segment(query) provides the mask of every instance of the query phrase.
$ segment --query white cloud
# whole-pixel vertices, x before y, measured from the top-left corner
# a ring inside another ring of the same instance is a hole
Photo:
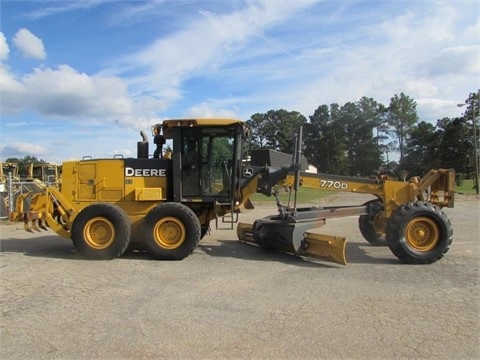
[[[3,66],[0,69],[3,81],[0,85],[0,89],[2,93],[2,108],[10,112],[28,109],[45,116],[73,118],[82,118],[116,119],[132,114],[132,103],[125,84],[121,79],[113,77],[101,77],[91,76],[80,72],[66,65],[62,65],[55,69],[47,68],[36,68],[33,72],[26,75],[21,79],[14,79]]]
[[[463,97],[478,87],[478,46],[461,45],[478,43],[478,35],[468,32],[469,36],[459,40],[456,34],[467,25],[459,19],[459,9],[444,2],[432,3],[426,8],[419,2],[420,8],[400,13],[395,17],[379,22],[372,21],[372,25],[363,25],[356,39],[350,43],[341,42],[335,47],[334,61],[331,60],[329,51],[313,48],[305,52],[305,67],[298,66],[298,74],[305,72],[311,79],[310,83],[302,88],[302,81],[292,81],[288,89],[276,92],[275,96],[281,98],[290,91],[292,97],[285,102],[288,107],[297,109],[306,115],[312,114],[318,105],[334,102],[341,104],[348,101],[356,101],[362,96],[369,96],[382,103],[388,105],[390,97],[403,91],[418,102],[417,110],[422,120],[434,122],[437,118],[445,116],[455,116],[459,113],[454,104],[458,101],[459,92]],[[321,64],[329,71],[322,73],[320,67],[308,66],[308,64]]]
[[[46,68],[44,69],[38,68],[24,78],[24,83],[27,89],[28,95],[27,104],[36,109],[44,115],[75,116],[99,117],[104,116],[108,117],[122,115],[130,112],[131,106],[126,86],[120,78],[107,78],[91,76],[80,72],[66,65],[62,65],[55,69]],[[49,92],[41,92],[46,88],[50,88]],[[49,84],[56,84],[51,88]]]
[[[200,118],[236,118],[237,114],[233,110],[212,108],[209,103],[203,102],[196,106],[194,106],[188,109],[185,114],[185,117]]]
[[[31,58],[42,59],[46,59],[46,54],[44,46],[43,41],[28,30],[22,27],[15,35],[13,39],[14,45],[17,47],[24,57]]]
[[[110,152],[109,155],[113,157],[118,155],[122,155],[124,157],[135,157],[138,155],[132,149],[126,148],[122,148],[120,149],[116,149]]]
[[[406,80],[405,83],[406,90],[404,91],[408,94],[414,93],[422,97],[427,97],[432,96],[437,94],[438,90],[434,84],[428,78],[422,79],[416,79]]]
[[[3,32],[0,32],[0,60],[6,60],[10,51],[10,50]]]
[[[5,65],[0,64],[0,95],[1,93],[0,109],[1,113],[11,113],[15,112],[19,109],[21,109],[24,105],[25,88],[23,84],[12,76]]]
[[[238,2],[153,1],[118,5],[108,0],[79,2],[54,2],[50,8],[39,8],[33,17],[54,23],[58,17],[50,16],[68,11],[85,11],[101,4],[110,10],[107,15],[97,12],[101,21],[94,26],[119,27],[107,30],[135,30],[149,32],[140,42],[134,43],[123,37],[124,48],[117,49],[112,41],[112,52],[100,54],[94,47],[85,49],[85,58],[70,60],[64,56],[49,60],[49,64],[34,70],[23,68],[25,62],[15,62],[16,51],[7,52],[9,67],[0,63],[1,114],[18,111],[2,125],[6,131],[28,120],[43,121],[44,137],[69,138],[72,128],[65,120],[75,124],[74,132],[81,142],[61,152],[62,157],[75,157],[67,152],[105,156],[131,143],[134,151],[139,132],[132,132],[132,140],[127,140],[131,128],[148,131],[151,125],[161,121],[158,117],[235,117],[248,118],[251,114],[281,108],[299,111],[307,117],[320,105],[335,102],[341,104],[367,96],[387,105],[392,96],[403,91],[415,99],[421,120],[433,120],[462,113],[454,104],[464,101],[467,94],[478,87],[478,18],[468,9],[477,8],[464,2],[334,2],[250,0]],[[54,66],[75,60],[75,68],[68,65]],[[60,46],[68,52],[70,41]],[[46,30],[42,35],[47,44],[49,34]],[[140,50],[123,55],[132,48]],[[0,44],[8,44],[0,36]],[[129,149],[121,149],[121,153],[129,153]],[[107,63],[109,67],[95,68]],[[109,136],[100,137],[101,132]]]
[[[249,1],[247,7],[241,10],[225,14],[217,14],[206,11],[201,11],[199,16],[193,17],[194,20],[185,21],[183,30],[166,37],[158,39],[144,50],[132,54],[124,59],[125,63],[124,68],[129,74],[136,73],[130,80],[132,85],[142,87],[149,94],[172,101],[180,99],[182,94],[180,89],[184,81],[195,76],[206,76],[217,73],[219,68],[239,52],[252,39],[257,39],[263,30],[313,4],[312,2],[277,2]]]
[[[28,17],[33,19],[37,19],[45,17],[57,15],[66,12],[77,10],[88,9],[96,7],[106,2],[110,2],[113,0],[84,0],[80,1],[54,1],[52,6],[48,6],[44,5],[38,10],[28,12]]]
[[[48,150],[42,146],[31,143],[18,142],[14,142],[0,147],[0,155],[2,158],[17,157],[23,157],[27,154],[38,157],[43,155],[48,154]]]
[[[434,55],[433,55],[426,61],[418,63],[418,69],[421,74],[435,77],[436,76],[441,76],[447,74],[455,74],[459,75],[467,72],[474,76],[478,69],[479,64],[478,61],[478,56],[480,48],[477,44],[470,46],[460,46],[450,47],[442,49]]]

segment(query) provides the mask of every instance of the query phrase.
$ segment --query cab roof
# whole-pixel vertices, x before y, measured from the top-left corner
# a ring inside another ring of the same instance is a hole
[[[162,124],[164,128],[170,128],[180,126],[194,127],[195,126],[216,126],[221,125],[225,126],[237,124],[243,124],[244,122],[243,120],[227,118],[197,118],[195,119],[174,119],[164,120]]]
[[[176,127],[205,127],[214,126],[219,127],[240,126],[244,126],[244,122],[243,120],[227,118],[198,118],[194,119],[174,119],[164,120],[162,125],[163,134],[166,139],[170,139],[172,136],[172,129]]]

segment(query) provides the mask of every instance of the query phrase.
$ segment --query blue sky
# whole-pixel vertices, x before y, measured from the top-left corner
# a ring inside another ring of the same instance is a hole
[[[464,111],[455,105],[464,102],[469,93],[479,89],[480,47],[480,8],[477,1],[425,1],[419,0],[385,1],[229,0],[194,1],[186,0],[129,1],[97,0],[67,1],[31,1],[3,0],[0,4],[0,66],[1,126],[0,159],[30,155],[55,163],[86,156],[110,157],[116,154],[135,156],[141,130],[150,132],[150,126],[167,118],[202,117],[231,117],[247,119],[254,113],[284,108],[310,117],[319,105],[355,101],[365,95],[387,105],[394,94],[405,93],[416,100],[420,119],[434,123],[440,118],[460,116]]]

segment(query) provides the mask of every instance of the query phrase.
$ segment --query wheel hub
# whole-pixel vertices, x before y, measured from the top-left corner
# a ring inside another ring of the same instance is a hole
[[[183,224],[179,219],[172,217],[165,217],[158,222],[155,227],[154,232],[156,241],[161,247],[169,249],[173,249],[179,247],[184,241],[186,237],[186,233],[185,228]]]
[[[115,238],[115,230],[113,225],[108,219],[95,217],[86,223],[85,230],[85,239],[88,244],[93,248],[98,249],[103,249],[107,247],[112,244]]]
[[[428,251],[433,249],[437,243],[439,239],[440,234],[438,228],[436,224],[432,219],[425,217],[416,218],[409,223],[406,230],[406,240],[411,246],[417,250],[422,251]]]

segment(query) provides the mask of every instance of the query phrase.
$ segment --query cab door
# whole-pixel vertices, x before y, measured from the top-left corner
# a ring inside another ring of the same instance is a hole
[[[177,128],[177,137],[174,133],[174,149],[173,153],[174,173],[174,198],[178,201],[206,201],[210,202],[217,201],[231,201],[233,195],[234,173],[233,169],[235,162],[234,158],[235,154],[236,132],[232,129],[221,127],[210,127]]]
[[[200,129],[196,128],[191,129],[187,128],[184,128],[183,135],[181,139],[181,173],[182,193],[182,197],[202,197],[201,186],[201,155],[200,151],[201,145]]]

